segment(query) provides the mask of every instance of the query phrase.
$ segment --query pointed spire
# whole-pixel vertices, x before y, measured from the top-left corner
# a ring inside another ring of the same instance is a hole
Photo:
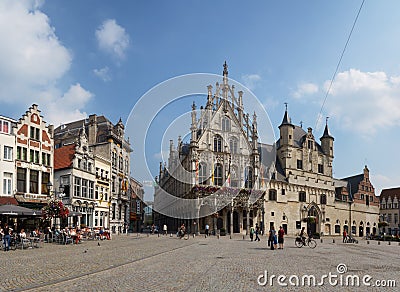
[[[328,138],[335,139],[330,135],[329,131],[328,124],[327,124],[329,117],[326,117],[326,123],[323,135],[321,138],[321,139],[324,138]]]
[[[223,67],[224,68],[223,72],[223,76],[226,76],[227,78],[228,74],[228,69],[227,71],[228,66],[226,61],[225,60]]]
[[[282,122],[280,126],[287,125],[292,125],[291,122],[290,118],[289,117],[287,108],[287,104],[285,101],[285,112]]]

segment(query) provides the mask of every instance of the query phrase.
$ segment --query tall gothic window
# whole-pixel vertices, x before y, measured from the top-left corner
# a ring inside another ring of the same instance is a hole
[[[207,171],[207,164],[203,162],[199,163],[199,184],[201,184],[206,185],[207,183],[208,176]]]
[[[222,119],[222,131],[230,132],[229,131],[231,130],[230,119],[228,117],[224,116]]]
[[[215,166],[214,171],[214,185],[221,186],[223,185],[223,168],[221,164],[219,163],[218,162]]]
[[[222,152],[222,137],[218,135],[217,134],[214,138],[214,151],[217,152]]]
[[[247,168],[246,166],[245,173],[245,188],[252,188],[253,186],[253,173],[252,168],[248,166]]]
[[[229,141],[230,151],[230,153],[234,154],[238,153],[238,142],[236,138],[232,137]]]

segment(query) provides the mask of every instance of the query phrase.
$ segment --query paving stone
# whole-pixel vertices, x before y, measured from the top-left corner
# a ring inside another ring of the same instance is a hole
[[[400,256],[400,245],[379,245],[372,240],[369,245],[362,239],[359,244],[342,244],[338,239],[335,244],[331,238],[325,240],[314,249],[306,247],[300,248],[294,247],[294,238],[286,238],[284,250],[269,250],[264,236],[260,242],[251,242],[238,235],[230,239],[226,237],[217,238],[212,236],[207,238],[200,236],[186,240],[168,236],[139,236],[135,235],[114,236],[111,241],[94,241],[87,241],[77,245],[60,245],[48,243],[39,248],[4,252],[0,252],[0,291],[188,291],[271,291],[283,288],[277,283],[276,276],[283,275],[287,277],[285,283],[289,283],[288,279],[292,274],[300,278],[304,275],[314,275],[319,283],[322,276],[330,273],[339,276],[337,266],[344,263],[347,267],[347,272],[342,276],[355,275],[361,278],[367,274],[372,277],[371,284],[376,280],[398,280]],[[284,287],[284,291],[348,291],[371,291],[376,288],[362,286],[358,287],[331,286],[326,279],[323,286],[312,287]],[[256,280],[265,270],[269,276],[275,275],[273,285],[260,286]],[[378,291],[397,291],[396,288],[382,288]]]

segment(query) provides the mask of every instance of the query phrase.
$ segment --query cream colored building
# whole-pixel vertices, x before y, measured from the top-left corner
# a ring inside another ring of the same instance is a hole
[[[15,127],[17,121],[13,119],[0,115],[0,204],[12,203],[16,203],[14,198],[15,182],[14,180],[16,176],[15,166],[16,146],[16,140],[13,131],[13,127]]]
[[[97,227],[109,228],[109,222],[110,204],[111,206],[110,199],[111,194],[110,191],[110,184],[111,164],[110,160],[96,153],[95,158],[96,181],[95,184],[95,198],[97,205],[95,212],[95,217],[94,226]]]
[[[400,188],[392,188],[388,189],[382,189],[379,199],[380,199],[380,220],[387,222],[388,226],[382,227],[382,232],[387,234],[400,235],[400,220],[399,222],[400,216]]]
[[[79,131],[84,127],[88,142],[88,146],[95,160],[93,170],[93,175],[98,167],[97,178],[94,178],[96,183],[99,199],[93,199],[93,206],[97,209],[94,211],[93,224],[100,226],[100,220],[104,227],[108,227],[114,233],[122,233],[127,231],[129,226],[129,184],[130,154],[131,150],[129,140],[125,139],[124,126],[120,119],[115,125],[105,117],[93,114],[87,119],[76,121],[59,126],[55,130],[55,144],[57,148],[73,143],[79,135]],[[103,169],[103,176],[100,174]],[[103,199],[100,198],[102,193]]]
[[[161,211],[154,216],[156,225],[168,224],[168,230],[176,230],[183,222],[191,230],[204,231],[206,225],[213,229],[230,233],[248,233],[250,226],[257,224],[264,230],[282,225],[288,235],[298,234],[302,227],[306,227],[309,233],[325,235],[339,235],[346,229],[359,236],[363,236],[369,233],[376,232],[379,212],[379,203],[369,178],[369,171],[366,166],[362,174],[338,180],[332,176],[332,164],[334,157],[334,138],[330,135],[327,123],[319,142],[315,137],[311,127],[306,130],[291,123],[287,107],[279,130],[279,138],[274,145],[267,145],[259,142],[257,116],[255,112],[251,117],[245,113],[244,106],[246,98],[241,91],[236,93],[234,87],[229,84],[227,66],[225,62],[223,73],[222,84],[216,84],[215,93],[209,85],[206,106],[199,111],[192,105],[192,122],[190,126],[190,142],[184,144],[179,136],[176,148],[171,140],[168,163],[161,163],[154,200],[155,210]],[[180,199],[192,199],[199,218],[190,213],[189,208],[182,203],[173,204],[164,197],[166,192]],[[209,198],[220,198],[214,204]],[[271,156],[275,149],[276,157]],[[213,216],[208,215],[214,210]]]

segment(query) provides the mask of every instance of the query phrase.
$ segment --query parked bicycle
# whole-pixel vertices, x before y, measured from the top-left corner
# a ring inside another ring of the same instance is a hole
[[[299,235],[295,240],[295,245],[299,248],[300,248],[306,245],[313,249],[317,246],[317,244],[315,240],[310,237],[307,238],[303,240]]]
[[[21,242],[18,237],[14,236],[11,236],[9,249],[15,251],[21,244]]]

